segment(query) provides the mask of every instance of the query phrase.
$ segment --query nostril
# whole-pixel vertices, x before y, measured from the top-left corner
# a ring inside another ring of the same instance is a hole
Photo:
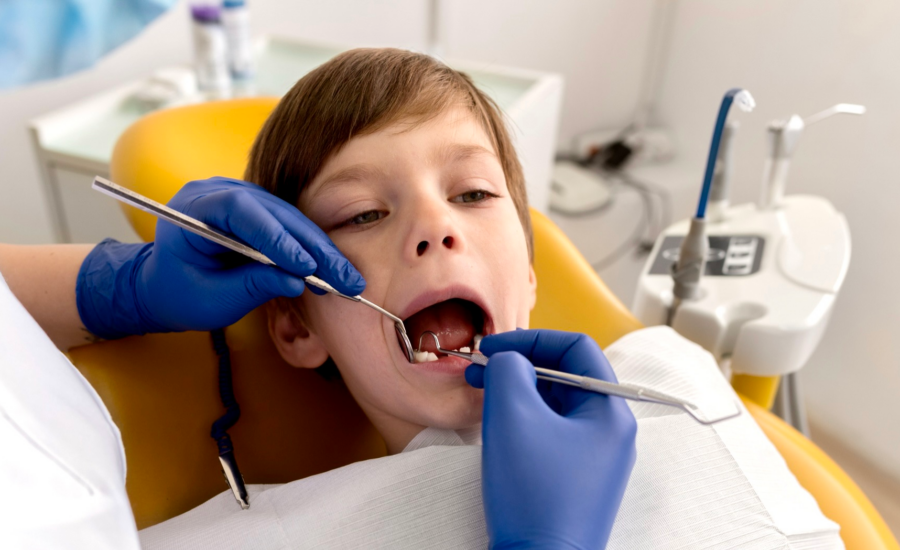
[[[452,237],[448,236],[443,239],[442,243],[445,247],[450,248],[453,246],[454,241]]]
[[[426,241],[421,241],[417,246],[417,255],[420,256],[424,254],[428,247],[428,242]]]

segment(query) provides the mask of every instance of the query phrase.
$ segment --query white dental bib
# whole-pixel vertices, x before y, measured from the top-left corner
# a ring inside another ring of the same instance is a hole
[[[478,434],[428,429],[419,434],[401,454],[357,463],[281,486],[249,486],[251,509],[241,511],[230,492],[224,492],[188,513],[139,532],[144,550],[347,548],[484,548],[488,547],[481,497],[481,447],[474,444]],[[676,409],[648,403],[629,403],[638,419],[637,460],[609,542],[609,549],[656,548],[843,548],[836,525],[822,515],[814,499],[798,484],[782,459],[748,413],[713,426],[703,426]],[[736,397],[709,354],[664,326],[632,332],[604,350],[621,381],[647,385],[688,398],[706,407],[730,407]]]

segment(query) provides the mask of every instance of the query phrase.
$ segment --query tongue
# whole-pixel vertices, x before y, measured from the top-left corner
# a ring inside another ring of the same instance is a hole
[[[421,346],[418,345],[421,335],[426,331],[434,332],[438,337],[442,349],[456,350],[464,346],[471,346],[475,332],[475,324],[478,313],[475,305],[470,302],[459,299],[452,299],[429,307],[413,315],[404,322],[414,347],[422,351],[437,352],[433,337],[427,336],[421,339]]]

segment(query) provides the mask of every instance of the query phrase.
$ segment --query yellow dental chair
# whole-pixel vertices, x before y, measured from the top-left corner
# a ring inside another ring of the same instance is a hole
[[[128,464],[127,488],[139,529],[150,526],[191,509],[227,488],[218,464],[216,444],[209,435],[211,423],[224,412],[217,393],[217,362],[208,333],[148,335],[88,345],[71,350],[70,358],[101,395],[122,433]],[[240,468],[247,483],[283,483],[384,454],[386,447],[339,380],[327,380],[314,371],[292,368],[283,362],[269,339],[262,307],[226,330],[232,357],[235,393],[242,410],[241,420],[230,430]],[[240,178],[254,137],[276,103],[277,99],[246,99],[195,105],[162,111],[143,118],[126,131],[117,144],[112,163],[112,180],[164,203],[187,181],[218,175]],[[563,233],[545,216],[533,211],[538,298],[531,326],[589,333],[603,347],[627,333],[642,326],[611,293]],[[838,523],[848,550],[900,549],[881,517],[853,481],[815,445],[754,402],[745,399],[746,405],[800,482],[817,500],[824,514]],[[137,233],[146,240],[153,239],[156,219],[130,208],[125,211]]]

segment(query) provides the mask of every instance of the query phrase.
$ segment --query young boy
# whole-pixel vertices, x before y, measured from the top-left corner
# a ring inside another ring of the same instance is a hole
[[[364,296],[402,318],[415,348],[424,330],[436,333],[444,349],[475,348],[481,336],[528,327],[529,313],[535,302],[536,277],[531,266],[532,237],[522,170],[497,106],[464,75],[427,56],[394,49],[354,50],[338,56],[301,79],[274,110],[252,149],[245,178],[295,205],[322,229],[368,281]],[[425,427],[464,429],[479,424],[483,393],[467,384],[463,375],[468,362],[456,357],[429,355],[423,362],[409,363],[398,345],[392,323],[380,314],[339,298],[304,295],[293,301],[284,300],[270,312],[270,333],[285,361],[297,367],[317,368],[331,357],[359,405],[384,437],[389,453],[398,453]],[[435,352],[433,339],[425,337],[421,348]]]

